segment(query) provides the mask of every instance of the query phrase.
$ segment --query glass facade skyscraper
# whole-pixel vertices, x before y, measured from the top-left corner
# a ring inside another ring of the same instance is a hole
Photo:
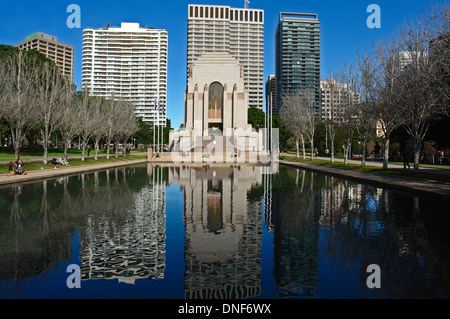
[[[320,67],[320,24],[317,14],[299,13],[287,13],[281,12],[276,32],[276,52],[275,56],[276,64],[276,97],[277,114],[282,107],[282,98],[284,94],[288,94],[298,90],[305,90],[311,92],[315,105],[315,115],[318,120],[321,116]]]

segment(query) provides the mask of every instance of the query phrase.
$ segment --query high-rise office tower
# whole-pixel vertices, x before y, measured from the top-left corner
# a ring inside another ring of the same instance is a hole
[[[229,53],[237,59],[244,67],[244,80],[245,86],[248,92],[249,107],[255,107],[262,109],[263,105],[264,85],[263,73],[264,61],[264,11],[259,9],[239,8],[232,8],[228,6],[206,5],[188,5],[187,67],[191,66],[203,53],[221,52],[225,52]]]
[[[108,27],[100,29],[83,29],[83,52],[82,87],[92,95],[110,98],[113,97],[122,98],[132,103],[135,107],[136,116],[142,118],[144,122],[166,126],[166,114],[164,110],[167,100],[167,75],[168,35],[167,30],[142,27],[137,23],[121,23],[121,27]]]
[[[279,16],[279,20],[276,32],[276,75],[277,113],[282,107],[282,98],[284,94],[288,94],[297,90],[309,91],[314,100],[315,108],[315,115],[318,120],[322,116],[320,115],[321,105],[320,74],[320,24],[317,14],[297,13],[287,13],[281,12]]]
[[[71,82],[73,81],[73,72],[74,50],[72,46],[61,43],[57,41],[57,37],[40,32],[37,32],[25,38],[25,41],[15,46],[19,48],[19,49],[27,51],[33,49],[38,51],[42,53],[56,64],[60,70],[62,74],[68,76]]]
[[[276,80],[275,75],[269,75],[266,81],[266,112],[270,112],[270,108],[272,108],[272,114],[276,114]]]

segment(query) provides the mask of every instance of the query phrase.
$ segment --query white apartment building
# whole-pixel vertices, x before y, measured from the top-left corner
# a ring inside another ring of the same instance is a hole
[[[121,27],[109,27],[98,29],[83,29],[83,38],[82,88],[89,91],[90,95],[110,98],[114,96],[130,101],[135,107],[136,117],[142,117],[145,122],[166,126],[166,117],[167,87],[168,41],[167,30],[142,27],[137,23],[121,23]]]
[[[237,59],[244,67],[244,81],[248,94],[249,107],[263,108],[264,80],[264,11],[260,9],[238,8],[232,8],[228,6],[208,5],[188,5],[187,67],[192,66],[195,61],[204,53],[225,52],[229,53]]]

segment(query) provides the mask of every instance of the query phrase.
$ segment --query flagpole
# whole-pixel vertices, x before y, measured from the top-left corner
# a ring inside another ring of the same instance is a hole
[[[163,153],[163,131],[164,125],[161,125],[161,153]],[[163,121],[164,119],[164,102],[163,104],[162,110],[163,112]]]
[[[154,123],[153,132],[153,152],[152,156],[154,155],[156,150],[155,149],[155,132],[156,126],[155,115],[154,113],[153,120],[153,125]],[[154,110],[156,111],[156,97],[155,100],[155,106]]]
[[[160,124],[159,122],[160,108],[160,104],[159,106],[160,101],[158,101],[158,108],[157,113],[158,115],[157,120],[158,124],[157,143],[158,147],[157,145],[157,152],[160,153],[160,149],[159,138],[160,134],[159,136],[159,128]]]
[[[266,108],[264,117],[265,121],[264,128],[265,128],[264,133],[264,151],[267,151],[267,120],[268,104],[268,97],[266,94]]]
[[[273,118],[272,105],[272,95],[271,93],[270,104],[270,119],[269,123],[270,127],[270,137],[269,142],[270,154],[272,155],[272,138],[273,121],[272,116]]]

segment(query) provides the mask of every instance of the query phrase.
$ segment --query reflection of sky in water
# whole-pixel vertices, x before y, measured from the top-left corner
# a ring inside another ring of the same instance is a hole
[[[153,298],[182,299],[188,296],[241,292],[249,298],[384,298],[449,297],[440,274],[446,273],[448,262],[445,232],[436,232],[436,225],[444,223],[441,215],[434,217],[432,212],[443,212],[438,203],[420,200],[420,217],[412,214],[415,203],[409,195],[341,181],[337,179],[324,179],[322,175],[309,173],[298,175],[294,169],[282,167],[278,175],[268,178],[253,170],[177,170],[164,169],[156,174],[153,168],[140,166],[130,169],[66,179],[46,182],[47,201],[43,200],[43,182],[23,185],[19,193],[12,188],[0,188],[0,257],[0,298]],[[67,289],[67,265],[82,263],[82,272],[90,267],[103,277],[115,271],[105,266],[113,259],[110,250],[116,247],[128,253],[121,267],[129,267],[123,276],[134,274],[137,278],[91,279],[81,281],[81,289]],[[365,270],[370,263],[381,265],[383,290],[368,289],[365,283],[368,274]],[[160,210],[153,210],[156,190],[164,196],[163,219],[154,218]],[[161,268],[141,261],[159,255]],[[205,244],[207,238],[223,240],[215,249]],[[19,216],[23,222],[19,228],[11,228],[11,220]],[[149,227],[161,232],[162,238],[148,231]],[[12,266],[21,274],[12,280]],[[158,179],[164,181],[164,187],[158,187]],[[19,255],[10,249],[16,245]],[[154,269],[163,272],[155,277]],[[384,211],[385,203],[389,208],[389,214]],[[127,201],[120,200],[120,196],[127,196]],[[45,203],[48,211],[42,214]],[[149,278],[138,278],[147,274]]]

